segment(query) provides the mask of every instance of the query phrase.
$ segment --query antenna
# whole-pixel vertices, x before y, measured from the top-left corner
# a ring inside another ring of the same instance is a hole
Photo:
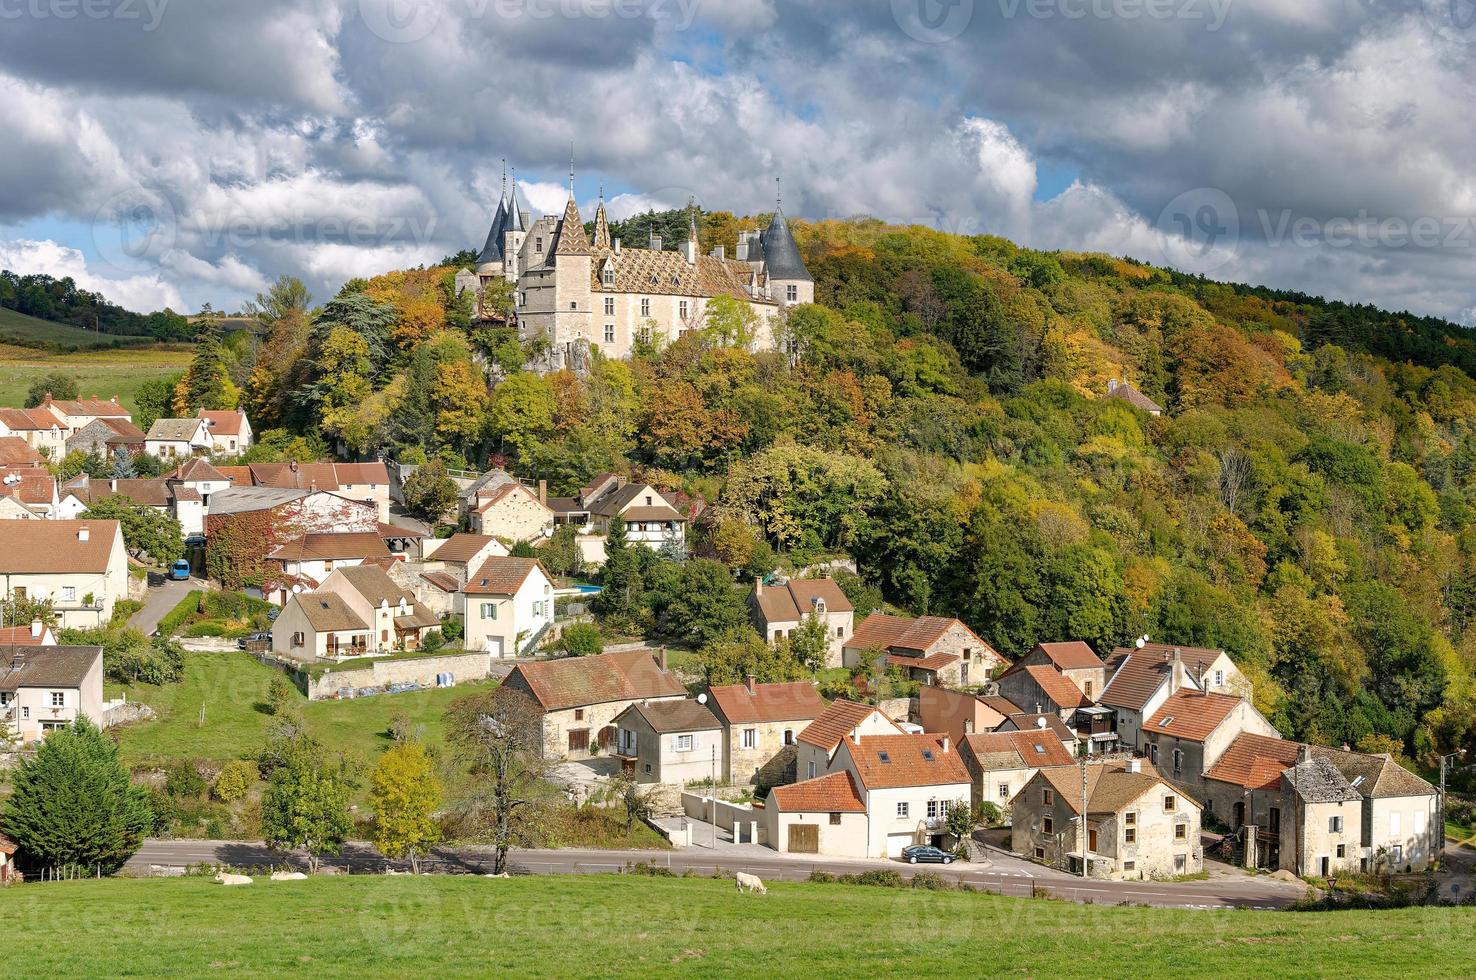
[[[782,214],[782,178],[776,176],[775,180],[776,184],[776,207],[778,212]]]
[[[506,158],[504,156],[501,161],[502,163],[502,196],[506,198],[508,170]]]

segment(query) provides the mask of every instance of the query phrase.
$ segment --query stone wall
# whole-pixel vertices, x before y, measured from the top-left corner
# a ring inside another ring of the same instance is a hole
[[[438,673],[450,673],[456,683],[492,677],[492,659],[488,653],[468,652],[428,658],[389,658],[377,661],[365,668],[325,673],[316,678],[306,677],[306,693],[311,700],[337,697],[343,688],[359,689],[383,687],[395,684],[414,683],[429,686],[434,684]]]

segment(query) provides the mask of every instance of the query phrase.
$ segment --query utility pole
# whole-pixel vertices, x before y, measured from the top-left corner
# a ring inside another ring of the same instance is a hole
[[[1435,854],[1431,856],[1438,859],[1444,848],[1445,830],[1447,765],[1451,759],[1463,759],[1466,754],[1466,749],[1460,749],[1455,752],[1440,757],[1439,815],[1439,825],[1437,829]]]
[[[1088,850],[1089,834],[1087,825],[1089,804],[1088,797],[1088,756],[1083,753],[1080,757],[1082,784],[1080,839],[1081,843],[1082,863],[1082,875],[1084,879],[1089,878],[1089,854]]]

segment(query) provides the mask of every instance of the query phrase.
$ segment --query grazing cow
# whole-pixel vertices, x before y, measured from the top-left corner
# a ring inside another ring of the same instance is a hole
[[[250,885],[253,880],[250,876],[221,872],[216,875],[214,880],[219,883],[229,886],[240,885]]]
[[[270,874],[271,881],[290,881],[307,880],[307,875],[303,873],[294,871],[275,871]]]
[[[762,880],[756,876],[747,873],[739,872],[736,876],[737,889],[739,893],[747,892],[767,895],[767,890]]]

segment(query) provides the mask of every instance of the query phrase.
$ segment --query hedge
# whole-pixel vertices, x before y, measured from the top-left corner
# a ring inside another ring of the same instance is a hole
[[[192,590],[168,613],[160,621],[157,628],[157,634],[164,637],[173,636],[187,620],[198,612],[202,590]]]

